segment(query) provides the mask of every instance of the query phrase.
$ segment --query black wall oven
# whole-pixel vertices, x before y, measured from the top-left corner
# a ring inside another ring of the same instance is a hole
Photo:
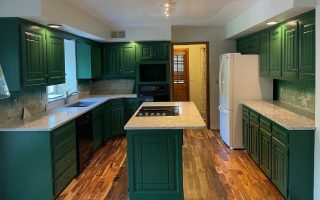
[[[91,112],[88,112],[84,114],[77,118],[76,123],[77,129],[76,134],[77,132],[77,146],[78,174],[80,174],[89,163],[91,159],[93,156],[93,140],[92,125]]]

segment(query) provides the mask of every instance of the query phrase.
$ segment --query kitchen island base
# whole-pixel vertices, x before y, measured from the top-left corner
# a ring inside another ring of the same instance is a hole
[[[183,130],[168,129],[164,130],[154,129],[149,130],[127,130],[127,132],[128,178],[129,196],[131,200],[180,200],[184,200],[183,189],[182,164],[182,144]]]

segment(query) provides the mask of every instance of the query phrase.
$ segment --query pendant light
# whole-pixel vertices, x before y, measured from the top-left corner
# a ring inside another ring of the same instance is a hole
[[[7,85],[6,82],[3,71],[1,65],[0,66],[0,99],[2,99],[10,97],[10,93]]]

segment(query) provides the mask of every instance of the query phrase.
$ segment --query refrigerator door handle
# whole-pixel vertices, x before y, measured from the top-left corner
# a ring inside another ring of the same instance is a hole
[[[220,66],[219,77],[219,93],[221,97],[222,95],[222,91],[221,87],[222,83],[223,83],[221,79],[222,77],[222,72],[223,64],[224,64],[222,59]]]
[[[225,109],[221,106],[218,107],[219,111],[220,111],[224,113],[228,113],[228,110]]]

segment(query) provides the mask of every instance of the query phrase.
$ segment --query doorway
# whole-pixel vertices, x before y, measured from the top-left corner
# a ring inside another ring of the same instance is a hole
[[[210,123],[209,86],[209,42],[186,42],[184,43],[172,43],[172,57],[171,70],[172,76],[172,101],[190,101],[194,102],[201,115],[203,119],[206,123],[208,128]]]

